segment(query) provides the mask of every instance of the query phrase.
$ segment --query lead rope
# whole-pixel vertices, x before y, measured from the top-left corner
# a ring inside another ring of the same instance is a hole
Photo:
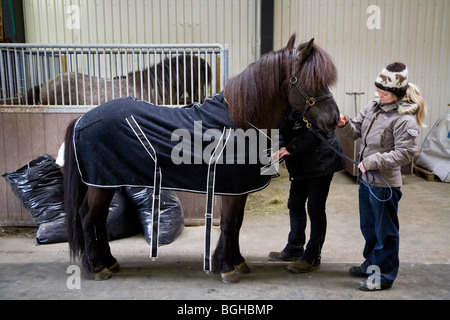
[[[288,92],[289,93],[294,85],[306,100],[305,110],[302,113],[303,120],[306,124],[306,127],[312,131],[320,140],[324,142],[336,153],[345,159],[358,166],[359,163],[350,158],[337,149],[333,146],[321,135],[313,128],[311,123],[306,116],[307,111],[319,101],[332,97],[332,94],[326,94],[317,98],[312,97],[308,96],[298,83],[298,80],[295,74],[296,70],[295,65],[296,57],[296,53],[297,49],[294,47],[292,55],[292,70]],[[377,200],[381,202],[387,202],[392,198],[393,192],[391,187],[384,178],[379,175],[375,173],[370,171],[366,171],[365,175],[366,181],[361,178],[364,176],[361,171],[358,178],[369,190],[372,196]],[[390,196],[386,199],[380,199],[372,192],[371,186],[376,177],[386,184],[390,191]],[[369,183],[369,173],[372,179]]]
[[[373,197],[378,201],[383,202],[387,202],[392,198],[393,194],[392,188],[389,184],[384,178],[377,174],[371,171],[366,171],[365,175],[360,172],[358,178],[361,183],[366,186]],[[375,179],[376,178],[380,179],[387,186],[390,191],[390,196],[386,199],[381,199],[376,196],[373,192],[371,188]],[[324,142],[337,154],[357,166],[360,164],[344,154],[339,150],[338,150],[326,139],[312,127],[308,127],[320,140]],[[371,177],[371,180],[369,180],[369,173]],[[366,180],[362,179],[365,176]]]

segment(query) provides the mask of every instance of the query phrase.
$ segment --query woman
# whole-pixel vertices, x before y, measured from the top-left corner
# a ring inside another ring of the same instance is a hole
[[[325,208],[330,186],[334,172],[341,170],[346,166],[343,159],[338,155],[323,141],[307,128],[302,116],[299,112],[292,110],[280,128],[281,138],[280,143],[283,147],[277,152],[279,158],[285,157],[287,168],[289,172],[291,184],[288,202],[290,221],[290,231],[287,244],[281,252],[269,252],[269,260],[293,261],[288,266],[288,270],[295,273],[302,273],[320,269],[321,251],[325,239],[327,224]],[[315,131],[324,137],[335,149],[340,149],[340,145],[334,131],[327,132]],[[307,221],[305,203],[311,224],[310,238],[305,248],[306,239],[305,232]]]
[[[408,70],[403,63],[396,62],[389,65],[381,71],[375,82],[378,97],[372,101],[360,112],[356,118],[350,121],[347,116],[341,114],[338,126],[344,133],[354,139],[361,138],[361,143],[358,167],[363,175],[359,190],[360,228],[365,240],[365,245],[363,253],[365,260],[360,266],[351,267],[349,271],[352,276],[366,277],[367,279],[359,282],[359,289],[370,291],[390,288],[397,276],[399,265],[399,238],[398,203],[402,195],[400,188],[402,184],[401,167],[411,162],[416,152],[419,127],[423,125],[425,114],[425,103],[417,87],[408,81]],[[373,177],[365,174],[368,170],[378,174]]]

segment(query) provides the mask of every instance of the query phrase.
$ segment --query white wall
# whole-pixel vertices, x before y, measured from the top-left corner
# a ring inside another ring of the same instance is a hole
[[[450,112],[448,105],[450,101],[450,22],[450,0],[274,0],[274,50],[284,46],[292,32],[296,32],[299,40],[306,41],[313,37],[335,60],[339,73],[339,81],[333,92],[342,111],[354,117],[354,99],[345,92],[364,92],[358,103],[359,110],[367,103],[375,91],[373,83],[379,71],[388,64],[397,60],[404,62],[410,70],[410,81],[416,83],[422,90],[429,107],[427,121],[428,129],[422,130],[421,140],[438,118],[442,115]],[[239,73],[250,63],[259,58],[260,44],[260,10],[261,0],[23,0],[25,19],[26,38],[28,43],[73,43],[77,44],[104,43],[152,43],[156,44],[197,43],[217,43],[230,45],[230,76]],[[380,10],[380,29],[369,29],[367,25],[375,13],[366,11],[370,5],[376,5]],[[76,14],[67,11],[71,5],[79,9],[80,28],[71,29],[67,25]]]
[[[28,43],[88,44],[163,44],[218,43],[223,45],[228,44],[230,49],[230,76],[237,74],[249,64],[259,58],[259,20],[260,0],[23,0],[25,20],[26,39]],[[79,29],[76,24],[79,20]]]
[[[334,58],[339,74],[339,81],[333,92],[341,110],[354,117],[354,99],[345,92],[365,92],[358,104],[359,109],[363,108],[375,92],[374,81],[381,69],[391,62],[403,61],[409,69],[409,79],[421,88],[429,109],[427,120],[428,127],[422,130],[421,140],[439,117],[450,112],[448,105],[450,101],[450,62],[450,1],[445,0],[298,0],[275,0],[274,48],[284,46],[292,32],[296,32],[300,41],[306,41],[312,38]],[[380,10],[380,29],[369,29],[367,22],[376,17],[373,12],[366,13],[369,5],[376,5]]]

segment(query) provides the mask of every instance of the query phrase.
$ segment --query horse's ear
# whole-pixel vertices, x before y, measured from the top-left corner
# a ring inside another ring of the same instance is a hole
[[[301,63],[304,63],[308,58],[312,52],[314,43],[314,38],[312,38],[308,43],[304,49],[300,52],[300,57],[301,55],[302,59]],[[298,50],[300,51],[300,46],[299,44]]]
[[[294,48],[294,46],[296,38],[296,33],[293,33],[289,39],[287,46],[287,48]]]

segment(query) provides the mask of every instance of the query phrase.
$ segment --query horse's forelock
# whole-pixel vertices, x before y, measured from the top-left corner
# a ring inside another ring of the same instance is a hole
[[[307,92],[312,95],[316,94],[325,88],[332,86],[337,82],[337,70],[331,57],[322,49],[318,46],[314,44],[310,56],[304,59],[304,63],[300,67],[299,81],[301,82]],[[300,51],[307,44],[305,43],[299,46]]]

